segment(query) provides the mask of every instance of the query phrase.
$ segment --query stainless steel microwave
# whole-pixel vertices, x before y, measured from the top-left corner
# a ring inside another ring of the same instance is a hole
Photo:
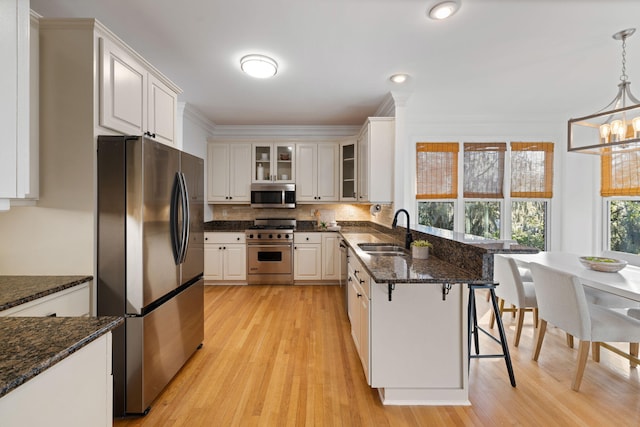
[[[267,184],[251,184],[251,207],[258,208],[296,208],[296,201],[295,184],[284,184],[271,183]]]

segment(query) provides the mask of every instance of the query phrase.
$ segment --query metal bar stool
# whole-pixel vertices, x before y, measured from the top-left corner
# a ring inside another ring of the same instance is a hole
[[[495,289],[496,284],[469,284],[468,319],[468,351],[469,363],[471,358],[495,358],[497,357],[504,358],[512,387],[516,387],[516,383],[510,356],[503,324],[499,311]],[[484,329],[478,326],[475,299],[475,289],[488,289],[499,333],[500,339],[498,339]],[[502,349],[502,354],[479,354],[479,342],[478,331],[482,332],[493,340],[501,345]],[[475,356],[471,354],[471,341],[473,335],[474,341]]]

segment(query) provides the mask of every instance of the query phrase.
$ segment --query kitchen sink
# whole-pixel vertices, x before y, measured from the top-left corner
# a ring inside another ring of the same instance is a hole
[[[409,251],[403,247],[398,245],[386,243],[362,243],[357,245],[369,255],[388,256],[406,256],[410,255]]]

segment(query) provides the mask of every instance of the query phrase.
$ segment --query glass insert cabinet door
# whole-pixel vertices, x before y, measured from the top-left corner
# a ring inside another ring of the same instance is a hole
[[[341,177],[340,200],[343,201],[357,201],[357,169],[356,146],[355,142],[350,142],[348,143],[342,143],[340,149],[340,171]]]
[[[265,183],[274,182],[293,183],[295,178],[295,164],[294,160],[295,154],[295,148],[294,144],[275,143],[258,143],[253,144],[252,165],[252,182],[257,183]]]

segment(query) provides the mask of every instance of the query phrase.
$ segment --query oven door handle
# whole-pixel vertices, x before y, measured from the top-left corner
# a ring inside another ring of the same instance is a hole
[[[260,245],[252,244],[248,244],[248,247],[253,248],[276,248],[286,246],[286,247],[290,247],[293,245],[290,243],[275,243],[273,244],[258,244]]]

